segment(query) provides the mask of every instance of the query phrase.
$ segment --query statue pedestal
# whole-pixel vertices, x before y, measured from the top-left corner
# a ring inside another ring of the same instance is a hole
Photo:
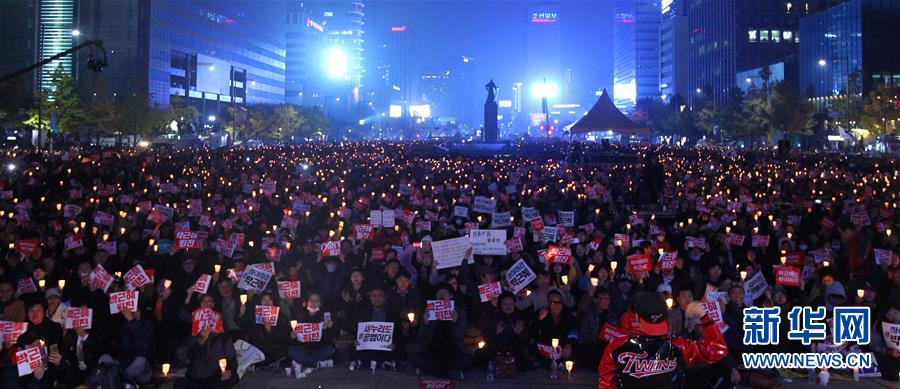
[[[482,132],[482,141],[485,143],[499,143],[498,111],[498,104],[496,100],[496,95],[497,87],[492,80],[484,86],[488,94],[484,106],[484,126]]]

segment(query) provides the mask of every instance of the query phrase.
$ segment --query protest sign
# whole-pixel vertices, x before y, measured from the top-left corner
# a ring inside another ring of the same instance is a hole
[[[634,254],[626,257],[628,272],[631,273],[647,272],[651,269],[650,263],[650,259],[647,255],[641,254]]]
[[[574,227],[575,218],[574,211],[559,211],[559,225],[561,226]]]
[[[32,373],[38,366],[42,364],[42,352],[41,347],[32,347],[19,351],[17,351],[15,355],[15,361],[17,365],[18,376],[24,376]]]
[[[475,196],[472,210],[479,213],[492,214],[496,207],[496,201],[486,197],[480,196]]]
[[[79,328],[90,329],[92,325],[92,316],[93,310],[86,307],[69,307],[66,311],[65,329]]]
[[[469,209],[466,207],[460,206],[456,205],[458,206],[454,206],[454,211],[453,215],[456,217],[467,218],[468,216]]]
[[[27,256],[29,256],[33,254],[39,246],[39,241],[36,239],[27,239],[21,240],[21,239],[16,241],[15,246],[17,251]]]
[[[374,238],[374,224],[353,224],[353,239],[365,239],[370,240]]]
[[[259,292],[263,291],[274,273],[274,265],[270,262],[269,262],[250,265],[246,267],[238,285],[238,289],[249,290]]]
[[[767,282],[761,271],[758,271],[743,283],[743,288],[745,292],[745,305],[749,306],[753,306],[753,301],[763,294],[768,287]]]
[[[109,304],[110,314],[116,314],[122,311],[127,310],[133,312],[137,311],[138,297],[138,291],[123,291],[119,292],[114,292],[109,295]]]
[[[678,251],[671,251],[669,252],[664,252],[659,258],[659,262],[661,270],[669,270],[675,268]]]
[[[15,344],[20,336],[26,332],[28,327],[28,322],[4,321],[0,320],[0,337],[3,343]]]
[[[210,284],[212,276],[208,274],[201,274],[195,282],[191,287],[192,291],[202,294],[207,294],[208,288]]]
[[[891,250],[881,249],[874,249],[874,255],[876,264],[881,265],[889,265],[891,262],[893,254]]]
[[[74,235],[67,236],[64,241],[64,246],[65,250],[70,250],[78,248],[83,246],[83,242],[81,236],[78,234],[72,234]]]
[[[105,293],[113,281],[113,276],[104,269],[102,265],[96,265],[89,275],[89,284],[91,288],[96,289],[101,289]]]
[[[737,246],[743,246],[745,240],[745,236],[740,234],[734,233],[728,233],[727,237],[727,241],[730,245]]]
[[[132,290],[138,289],[146,285],[151,283],[150,277],[149,277],[140,264],[133,266],[128,272],[125,273],[123,277],[126,283],[126,288]]]
[[[393,339],[394,323],[388,322],[359,322],[357,328],[357,343],[356,350],[367,350],[390,351]]]
[[[19,295],[25,294],[34,293],[38,291],[37,286],[36,286],[32,277],[26,277],[20,279],[17,286],[16,290],[16,294]]]
[[[279,296],[283,299],[300,298],[301,294],[301,281],[277,281],[277,285]]]
[[[539,353],[546,358],[550,359],[554,361],[558,360],[561,355],[561,349],[559,346],[555,347],[541,343],[537,343]]]
[[[269,325],[273,326],[277,325],[277,321],[280,308],[279,306],[257,305],[255,308],[255,323],[258,324]]]
[[[791,266],[774,266],[775,276],[777,285],[792,286],[800,286],[800,281],[801,273],[800,268],[795,267]]]
[[[372,210],[371,212],[370,210],[370,215],[369,220],[371,225],[375,227],[381,227],[383,226],[383,222],[382,213],[380,210]]]
[[[609,343],[615,339],[619,337],[627,336],[625,331],[616,326],[609,323],[605,323],[602,328],[600,332],[599,338],[603,341]]]
[[[571,249],[567,247],[549,246],[547,250],[546,257],[548,263],[555,263],[570,264],[574,261],[571,253]]]
[[[513,293],[516,294],[521,290],[526,287],[536,278],[536,274],[534,272],[526,263],[523,259],[520,259],[510,267],[506,275],[507,281]]]
[[[501,292],[501,286],[499,281],[491,283],[478,285],[479,294],[481,302],[486,302],[490,300],[499,296]]]
[[[382,226],[386,228],[393,228],[395,225],[395,210],[382,210]]]
[[[221,317],[221,314],[209,308],[197,308],[192,314],[192,335],[196,336],[201,330],[209,329],[215,332],[222,332],[224,329]]]
[[[441,269],[460,266],[465,258],[466,252],[473,247],[468,236],[431,242],[434,259],[437,269]]]
[[[556,242],[558,237],[558,228],[555,226],[545,226],[541,231],[541,242]]]
[[[522,211],[522,216],[523,220],[527,220],[530,221],[535,218],[540,217],[540,215],[538,211],[534,208],[528,207],[523,207],[521,213]]]
[[[721,305],[717,300],[703,302],[706,306],[707,313],[708,317],[714,321],[719,327],[722,332],[727,331],[729,327],[724,321],[721,308]]]
[[[202,241],[199,237],[199,232],[193,231],[177,231],[176,234],[176,249],[198,249],[202,248]]]
[[[341,241],[327,241],[322,244],[322,256],[339,256],[341,253]]]
[[[317,322],[313,323],[297,323],[296,327],[293,330],[296,338],[300,343],[317,342],[322,341],[323,327],[323,323]]]
[[[506,247],[508,253],[514,253],[523,251],[523,246],[521,238],[515,237],[505,241],[504,244]]]
[[[507,227],[511,226],[511,217],[510,212],[494,212],[492,215],[491,228]]]
[[[431,321],[440,321],[453,320],[453,313],[455,309],[455,305],[453,300],[426,300],[426,306],[427,318]]]
[[[470,239],[473,254],[478,255],[505,255],[507,250],[505,245],[506,237],[506,230],[490,230],[474,229],[470,231],[469,241]]]
[[[115,241],[97,241],[97,250],[99,251],[101,250],[107,253],[108,256],[117,255],[117,245]]]
[[[896,351],[900,351],[900,324],[895,324],[886,322],[882,322],[882,332],[885,343],[887,347],[891,349]]]
[[[770,237],[767,235],[754,235],[753,234],[751,243],[753,248],[763,247],[767,247],[769,243]]]
[[[615,246],[622,247],[624,251],[631,247],[631,243],[630,238],[627,234],[614,234],[614,237],[613,242]]]

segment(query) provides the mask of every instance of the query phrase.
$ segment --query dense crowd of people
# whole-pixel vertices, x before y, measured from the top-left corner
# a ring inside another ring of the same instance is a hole
[[[687,387],[714,387],[724,382],[765,387],[779,373],[742,369],[740,354],[753,351],[809,352],[811,347],[873,352],[883,378],[897,381],[900,352],[882,337],[882,323],[900,324],[900,265],[896,232],[898,167],[895,160],[807,152],[781,158],[764,150],[742,152],[663,147],[618,149],[638,156],[634,162],[583,164],[565,162],[563,143],[550,144],[540,156],[473,157],[432,155],[419,151],[428,145],[361,142],[250,148],[166,150],[100,149],[55,153],[8,150],[0,189],[0,318],[4,335],[0,369],[0,388],[72,387],[115,378],[138,385],[168,374],[178,388],[221,388],[234,386],[248,369],[285,372],[302,379],[322,368],[416,370],[420,375],[459,378],[475,366],[502,377],[536,369],[596,371],[606,344],[629,328],[621,319],[638,292],[658,293],[669,302],[668,333],[696,339],[702,316],[716,316],[730,354],[718,362],[689,369],[681,378]],[[869,306],[872,313],[870,344],[804,345],[783,336],[777,346],[753,346],[743,343],[744,306],[780,307],[784,317],[793,306]],[[483,254],[473,246],[460,255],[461,262],[447,266],[441,241],[467,236],[476,229],[505,231],[506,254]],[[392,323],[384,350],[362,347],[360,323]],[[521,260],[534,274],[533,281],[510,280],[506,273]],[[23,372],[22,359],[35,347],[41,356]]]

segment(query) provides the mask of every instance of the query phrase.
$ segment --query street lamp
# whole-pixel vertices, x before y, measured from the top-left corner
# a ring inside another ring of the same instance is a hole
[[[827,65],[827,61],[823,58],[818,60],[818,65],[823,67]]]
[[[72,29],[71,35],[74,37],[76,37],[80,36],[80,31],[78,29],[74,29],[73,31]]]

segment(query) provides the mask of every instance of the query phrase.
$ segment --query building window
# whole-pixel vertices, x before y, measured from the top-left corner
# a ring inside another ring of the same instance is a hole
[[[760,42],[768,42],[769,38],[769,31],[767,30],[761,30],[760,33]]]
[[[793,32],[791,31],[783,31],[782,36],[783,34],[783,40],[786,42],[791,42],[793,39]]]
[[[748,33],[749,42],[756,42],[757,40],[757,30],[749,30]]]
[[[771,38],[773,42],[777,42],[776,43],[781,41],[781,34],[780,30],[772,30],[771,33]]]

